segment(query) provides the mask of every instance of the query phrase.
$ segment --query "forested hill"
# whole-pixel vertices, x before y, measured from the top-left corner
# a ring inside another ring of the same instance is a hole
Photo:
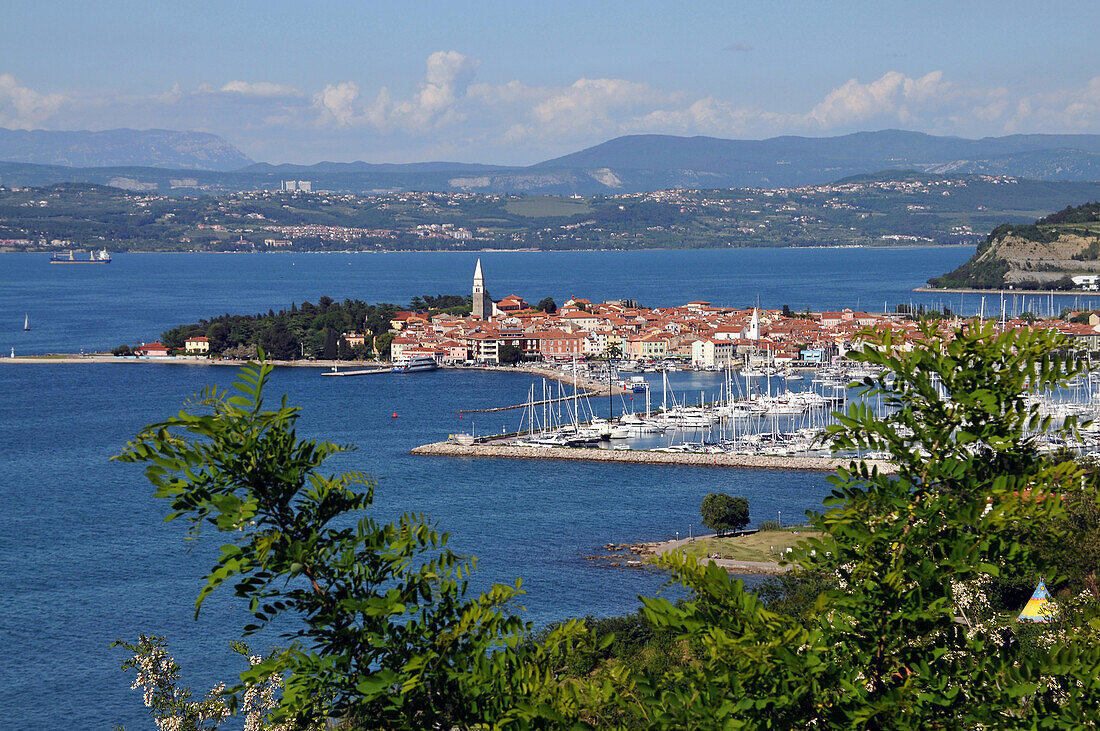
[[[1079,275],[1100,274],[1100,201],[1076,206],[1069,206],[1057,212],[1038,219],[1032,224],[1003,224],[995,228],[978,247],[974,255],[958,269],[928,282],[934,287],[992,289],[1006,288],[1027,289],[1075,289],[1072,277]]]

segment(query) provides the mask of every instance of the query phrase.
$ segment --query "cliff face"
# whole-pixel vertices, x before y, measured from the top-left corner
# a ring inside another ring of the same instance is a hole
[[[1027,288],[1032,286],[1066,288],[1071,285],[1065,279],[1080,274],[1100,274],[1100,236],[1086,229],[1058,230],[1062,227],[1043,227],[1029,226],[1018,232],[1011,230],[1000,234],[994,233],[989,241],[982,245],[971,259],[956,270],[929,281],[933,286],[952,287],[994,288],[1010,286],[1018,288]]]
[[[1066,275],[1100,272],[1100,259],[1088,260],[1085,256],[1090,246],[1100,240],[1097,236],[1085,236],[1078,233],[1063,232],[1051,241],[1036,241],[1016,235],[1008,235],[996,242],[978,257],[978,261],[996,259],[1006,262],[1009,268],[1005,275],[1005,284],[1015,284],[1026,281],[1052,282]]]

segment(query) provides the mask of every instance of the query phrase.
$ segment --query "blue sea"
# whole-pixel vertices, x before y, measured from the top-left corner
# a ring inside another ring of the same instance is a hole
[[[143,633],[166,635],[187,680],[201,693],[219,679],[232,680],[242,667],[228,648],[248,615],[227,593],[214,595],[194,620],[194,599],[220,543],[214,534],[188,546],[182,524],[163,522],[164,511],[137,467],[108,461],[141,426],[173,414],[189,396],[208,384],[229,385],[235,373],[231,368],[158,364],[0,365],[0,666],[0,707],[10,728],[69,726],[80,728],[152,728],[138,694],[118,667],[126,655],[108,644]],[[818,507],[829,490],[823,473],[557,462],[411,457],[409,448],[473,428],[479,433],[518,428],[519,412],[458,418],[458,410],[524,402],[535,378],[524,374],[442,371],[416,375],[331,379],[310,368],[277,369],[270,392],[302,407],[300,434],[360,447],[332,461],[332,470],[360,469],[378,477],[376,512],[381,518],[422,511],[451,536],[451,548],[479,559],[476,587],[523,578],[525,617],[538,625],[572,616],[629,614],[638,608],[637,596],[660,592],[667,578],[659,572],[609,567],[585,558],[605,544],[665,539],[697,529],[701,497],[715,490],[748,497],[753,523],[783,515],[784,523]],[[476,254],[221,255],[125,254],[108,266],[48,266],[45,255],[0,255],[0,352],[22,354],[87,351],[156,338],[168,327],[220,313],[266,312],[323,296],[406,303],[415,295],[468,292]],[[968,259],[970,248],[539,253],[482,253],[487,285],[496,298],[515,293],[533,302],[543,297],[630,298],[650,307],[703,299],[719,304],[879,310],[909,301],[958,307],[958,299],[917,298],[910,289]],[[719,374],[671,373],[672,388],[691,397],[718,392]],[[259,637],[259,651],[277,638]],[[22,332],[25,313],[32,330]]]

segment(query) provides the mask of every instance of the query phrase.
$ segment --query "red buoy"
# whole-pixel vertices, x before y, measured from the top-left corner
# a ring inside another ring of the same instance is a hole
[[[398,415],[395,411],[392,415],[392,418],[397,418]]]

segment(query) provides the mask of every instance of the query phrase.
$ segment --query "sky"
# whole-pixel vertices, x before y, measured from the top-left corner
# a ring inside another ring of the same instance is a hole
[[[1100,133],[1100,3],[1069,0],[1053,3],[971,0],[944,2],[738,0],[493,2],[307,2],[297,0],[35,2],[7,3],[0,26],[0,128],[92,131],[117,128],[194,130],[218,134],[257,161],[309,164],[321,161],[413,162],[439,160],[522,166],[568,153],[626,134],[667,134],[759,139],[786,134],[823,136],[890,128],[975,138],[1024,132]]]

